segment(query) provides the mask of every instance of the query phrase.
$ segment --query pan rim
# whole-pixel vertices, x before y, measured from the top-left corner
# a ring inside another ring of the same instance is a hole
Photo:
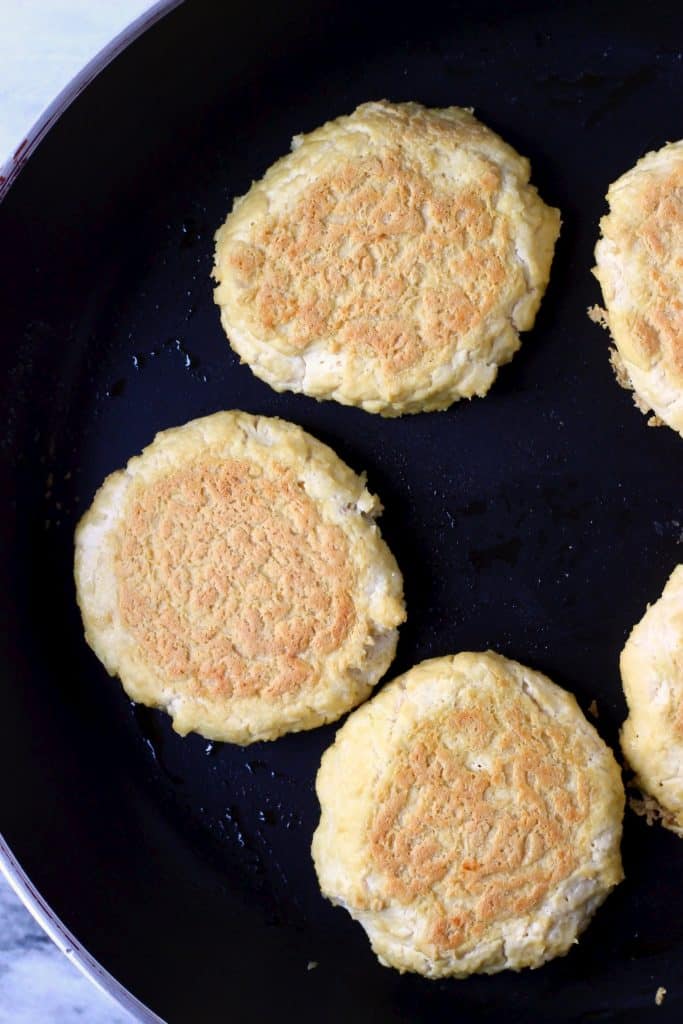
[[[55,913],[24,871],[1,832],[0,833],[0,870],[11,888],[34,919],[61,952],[92,984],[143,1024],[164,1024],[163,1020],[135,996],[95,959]],[[69,82],[45,109],[26,134],[25,138],[0,168],[0,203],[4,199],[43,139],[75,100],[112,61],[139,37],[174,9],[180,6],[185,0],[158,0],[151,7],[128,25],[95,55]]]
[[[43,139],[75,100],[108,65],[133,42],[174,9],[182,5],[186,0],[157,0],[152,6],[129,24],[107,44],[76,74],[43,111],[14,151],[0,167],[0,203],[4,199],[26,164]]]
[[[0,871],[32,917],[65,956],[97,988],[144,1024],[166,1024],[163,1020],[128,990],[93,957],[55,913],[34,885],[19,863],[5,839],[0,832]]]

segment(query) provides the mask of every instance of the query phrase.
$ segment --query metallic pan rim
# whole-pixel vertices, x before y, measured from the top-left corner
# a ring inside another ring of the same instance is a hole
[[[0,833],[0,869],[15,892],[36,921],[64,954],[90,981],[138,1020],[147,1024],[164,1024],[163,1020],[141,1002],[96,961],[56,915],[34,886],[18,862],[4,838]],[[0,201],[6,196],[11,186],[41,141],[69,106],[88,86],[102,70],[136,39],[172,10],[181,4],[184,0],[160,0],[129,25],[95,56],[69,83],[41,115],[18,148],[4,166],[0,167]]]
[[[0,201],[4,198],[20,172],[41,141],[74,100],[82,93],[104,68],[134,41],[171,11],[180,5],[185,0],[159,0],[110,41],[65,87],[43,112],[13,154],[0,169]]]
[[[0,869],[11,887],[36,921],[64,954],[91,982],[144,1024],[164,1024],[163,1020],[141,1002],[96,961],[56,915],[32,883],[17,861],[7,843],[0,833]]]

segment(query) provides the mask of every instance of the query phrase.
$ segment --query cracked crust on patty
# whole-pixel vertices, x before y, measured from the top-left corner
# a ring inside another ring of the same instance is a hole
[[[649,153],[610,186],[607,196],[611,212],[600,221],[602,236],[595,248],[596,266],[593,271],[601,286],[605,308],[591,311],[590,315],[609,329],[618,353],[618,366],[637,396],[637,403],[644,412],[654,411],[658,419],[683,435],[683,140]]]
[[[322,892],[362,924],[382,964],[436,978],[535,966],[567,952],[596,909],[623,876],[619,851],[624,798],[619,769],[612,755],[569,694],[537,672],[490,652],[467,653],[425,661],[395,680],[349,718],[322,759],[316,785],[322,814],[311,848]]]
[[[219,413],[158,434],[150,446],[105,480],[76,530],[75,577],[87,642],[133,700],[168,711],[179,734],[195,731],[210,739],[244,744],[315,726],[334,719],[365,699],[394,658],[398,625],[405,619],[401,574],[374,521],[382,506],[360,478],[329,449],[292,423],[235,411]]]
[[[624,754],[636,774],[636,783],[646,796],[645,807],[657,816],[665,827],[683,838],[683,565],[678,565],[670,576],[659,599],[649,607],[641,620],[633,629],[621,654],[620,664],[622,683],[630,714],[622,728],[621,743]]]
[[[319,399],[329,398],[387,416],[446,408],[459,398],[486,395],[500,365],[509,361],[520,345],[518,331],[531,329],[546,285],[560,222],[559,212],[546,206],[529,183],[529,163],[466,110],[454,107],[434,111],[413,103],[372,102],[293,140],[293,151],[279,161],[239,200],[216,236],[215,297],[230,344],[256,375],[276,389],[301,392]]]

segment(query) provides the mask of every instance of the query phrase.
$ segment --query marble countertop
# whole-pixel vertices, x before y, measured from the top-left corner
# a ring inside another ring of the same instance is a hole
[[[42,112],[83,66],[128,25],[155,4],[150,0],[15,0],[0,0],[0,165],[4,164]]]
[[[26,910],[0,873],[0,1024],[82,1024],[132,1024],[134,1019],[91,983],[59,950]]]
[[[147,0],[0,0],[0,167],[11,156],[43,110],[93,56],[129,24],[154,4]],[[0,872],[0,1024],[130,1024],[135,1019],[100,991],[62,954],[25,909]]]

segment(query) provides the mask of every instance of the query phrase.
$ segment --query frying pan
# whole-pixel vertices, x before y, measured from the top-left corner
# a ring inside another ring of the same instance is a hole
[[[38,146],[35,134],[6,173],[0,210],[0,307],[2,314],[3,585],[0,589],[3,670],[0,816],[5,867],[18,890],[77,961],[144,1021],[195,1022],[219,1019],[384,1022],[680,1020],[683,1007],[683,843],[628,812],[623,843],[627,881],[615,891],[571,954],[536,971],[436,983],[379,967],[359,926],[320,898],[308,850],[318,811],[313,787],[318,758],[334,737],[335,725],[244,749],[174,735],[164,714],[132,706],[83,642],[72,582],[73,527],[102,479],[164,428],[227,407],[292,419],[335,448],[384,500],[382,529],[404,572],[408,613],[392,675],[429,656],[489,646],[542,670],[599,710],[598,729],[613,746],[625,714],[617,658],[625,638],[683,554],[683,441],[669,429],[652,429],[611,377],[606,338],[584,315],[600,295],[589,271],[606,186],[646,151],[682,134],[683,96],[680,4],[421,3],[409,9],[375,4],[195,2],[155,10],[156,22],[82,89],[82,80],[67,93]],[[301,396],[277,395],[240,365],[223,338],[211,292],[212,235],[232,202],[288,145],[292,135],[377,97],[469,106],[533,162],[533,178],[545,200],[562,208],[564,224],[550,286],[535,328],[487,397],[437,413],[390,421]],[[659,985],[669,990],[661,1009],[653,1003]]]

